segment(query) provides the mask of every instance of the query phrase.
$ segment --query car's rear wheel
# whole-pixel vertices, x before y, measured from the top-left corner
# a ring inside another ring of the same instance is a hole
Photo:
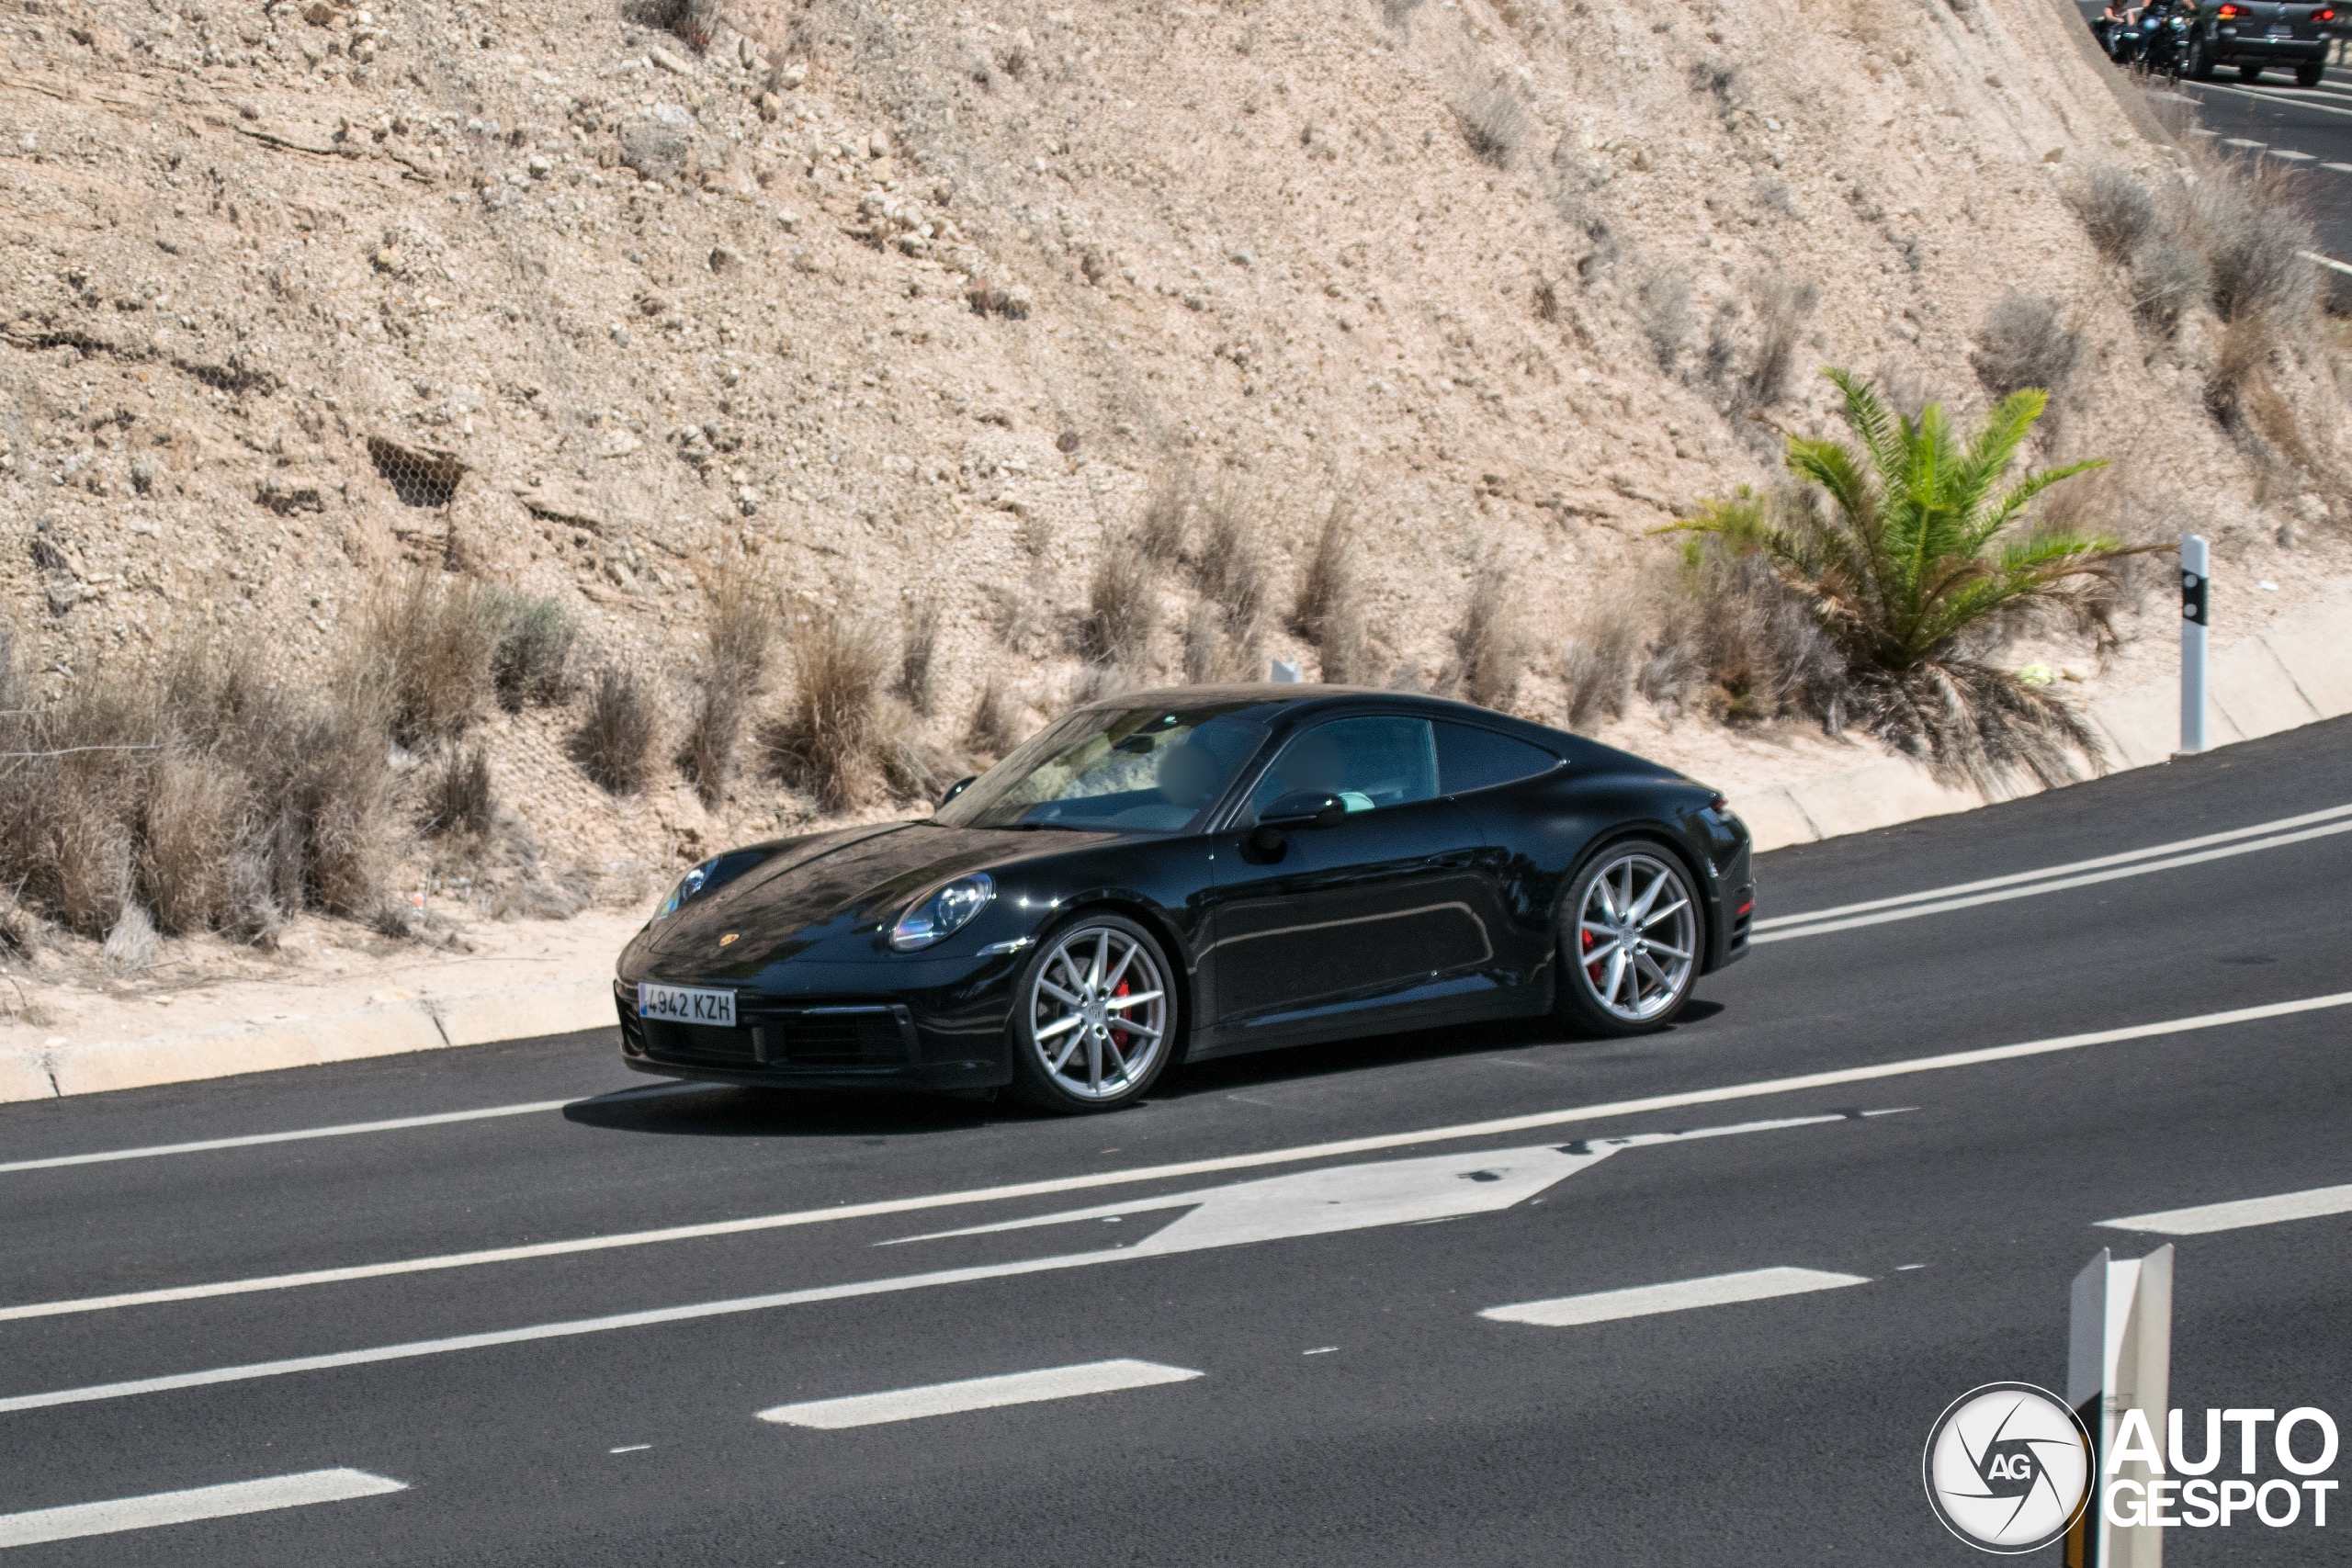
[[[2238,77],[2241,82],[2250,84],[2257,82],[2263,73],[2264,66],[2259,63],[2241,63],[2236,69]]]
[[[2216,64],[2211,47],[2203,38],[2192,35],[2188,46],[2184,73],[2195,81],[2210,81],[2215,73]]]
[[[2313,88],[2321,85],[2324,78],[2325,62],[2321,60],[2300,62],[2296,68],[2296,81],[2299,85],[2307,88]]]
[[[1563,912],[1555,1010],[1562,1021],[1587,1033],[1619,1036],[1646,1032],[1670,1024],[1689,998],[1703,954],[1704,922],[1690,874],[1671,850],[1653,840],[1634,839],[1610,843],[1588,859],[1572,876]]]
[[[1131,1102],[1145,1093],[1165,1067],[1175,1041],[1177,1005],[1169,963],[1155,938],[1134,921],[1106,912],[1081,916],[1048,936],[1018,979],[1011,1031],[1017,1096],[1034,1105],[1060,1112],[1107,1111]]]

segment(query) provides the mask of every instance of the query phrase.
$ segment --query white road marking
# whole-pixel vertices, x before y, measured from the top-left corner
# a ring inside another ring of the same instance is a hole
[[[2352,265],[2315,253],[2301,251],[2298,253],[2302,258],[2339,273],[2352,274]],[[2348,173],[2352,173],[2352,166],[2337,165],[2328,166],[2344,168]]]
[[[2341,174],[2352,175],[2352,164],[2334,162],[2324,162],[2320,165],[2324,169]]]
[[[2224,140],[2223,145],[2241,148],[2262,149],[2267,146],[2266,142],[2245,139],[2232,138]]]
[[[2161,843],[2085,860],[1825,908],[1769,918],[1756,922],[1753,929],[1761,931],[1887,908],[2097,870],[2254,838],[2352,817],[2352,804],[2188,839]]]
[[[785,1404],[757,1412],[758,1420],[812,1428],[834,1430],[1193,1381],[1203,1372],[1127,1358],[1017,1373],[971,1379],[876,1393]]]
[[[315,1471],[277,1477],[0,1516],[0,1549],[172,1525],[322,1503],[349,1500],[406,1490],[406,1483],[353,1468]]]
[[[2300,152],[2283,149],[2273,148],[2267,152],[2266,155],[2275,159],[2290,162],[2315,162],[2314,155]]]
[[[1868,1278],[1785,1266],[1679,1281],[1493,1307],[1480,1312],[1479,1316],[1494,1321],[1548,1326],[1569,1326],[1860,1285],[1871,1282]]]
[[[282,1132],[249,1134],[170,1145],[37,1158],[0,1164],[1,1174],[165,1156],[317,1139],[379,1133],[560,1111],[575,1106],[685,1092],[707,1091],[721,1086],[705,1084],[668,1084],[641,1087],[588,1098],[537,1101]]]
[[[2352,831],[2352,820],[2340,820],[2294,832],[2070,876],[2054,876],[1994,890],[1837,919],[1785,917],[1790,926],[1752,935],[1751,945],[1821,934],[2070,889],[2187,866]]]
[[[2225,86],[2211,83],[2199,83],[2198,87],[2200,92],[2211,91],[2306,108],[2315,112],[2352,117],[2352,109],[2337,107],[2311,98],[2291,96],[2270,91]]]
[[[649,1443],[641,1443],[610,1448],[607,1454],[616,1455],[649,1450],[652,1446]]]
[[[2182,1235],[2199,1235],[2352,1212],[2352,1185],[2343,1185],[2254,1199],[2229,1201],[2100,1221],[2100,1226],[2145,1233]]]
[[[2014,1044],[1400,1133],[1001,1186],[480,1251],[103,1296],[27,1303],[0,1309],[0,1322],[396,1276],[628,1247],[1065,1193],[1491,1136],[1986,1064],[2250,1022],[2352,1005],[2351,991]]]

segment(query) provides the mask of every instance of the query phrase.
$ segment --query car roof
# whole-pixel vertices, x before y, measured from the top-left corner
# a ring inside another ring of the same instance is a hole
[[[1283,729],[1322,716],[1374,707],[1459,720],[1507,731],[1554,738],[1554,743],[1569,738],[1549,728],[1470,704],[1412,692],[1310,682],[1248,682],[1159,688],[1106,695],[1082,705],[1087,710],[1165,706],[1172,710],[1214,706],[1226,708],[1234,716]]]

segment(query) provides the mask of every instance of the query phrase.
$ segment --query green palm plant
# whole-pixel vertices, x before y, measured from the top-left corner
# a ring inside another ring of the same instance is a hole
[[[2074,775],[2071,753],[2101,762],[2097,739],[2064,702],[1984,661],[1985,653],[2028,616],[2053,611],[2100,630],[2119,561],[2143,550],[2111,537],[2032,527],[2029,508],[2050,487],[2103,464],[2095,460],[2011,476],[2018,452],[2046,407],[2047,393],[2028,388],[2003,399],[1974,434],[1962,439],[1939,405],[1928,404],[1915,420],[1894,413],[1865,379],[1830,368],[1856,443],[1785,434],[1787,468],[1804,487],[1800,497],[1775,502],[1746,489],[1662,531],[1712,536],[1735,556],[1759,561],[1780,589],[1803,602],[1836,653],[1834,677],[1815,677],[1807,705],[1836,729],[1849,721],[1931,764],[1940,775],[1988,786],[2018,767],[2051,784]]]

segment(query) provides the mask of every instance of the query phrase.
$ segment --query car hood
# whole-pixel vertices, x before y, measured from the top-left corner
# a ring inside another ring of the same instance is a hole
[[[757,864],[650,927],[640,939],[649,956],[719,955],[719,938],[732,932],[721,969],[739,973],[792,956],[822,942],[874,931],[900,913],[919,893],[956,876],[985,870],[1000,875],[1019,864],[1113,837],[1107,834],[957,829],[922,821],[856,828],[758,847],[772,852]]]

